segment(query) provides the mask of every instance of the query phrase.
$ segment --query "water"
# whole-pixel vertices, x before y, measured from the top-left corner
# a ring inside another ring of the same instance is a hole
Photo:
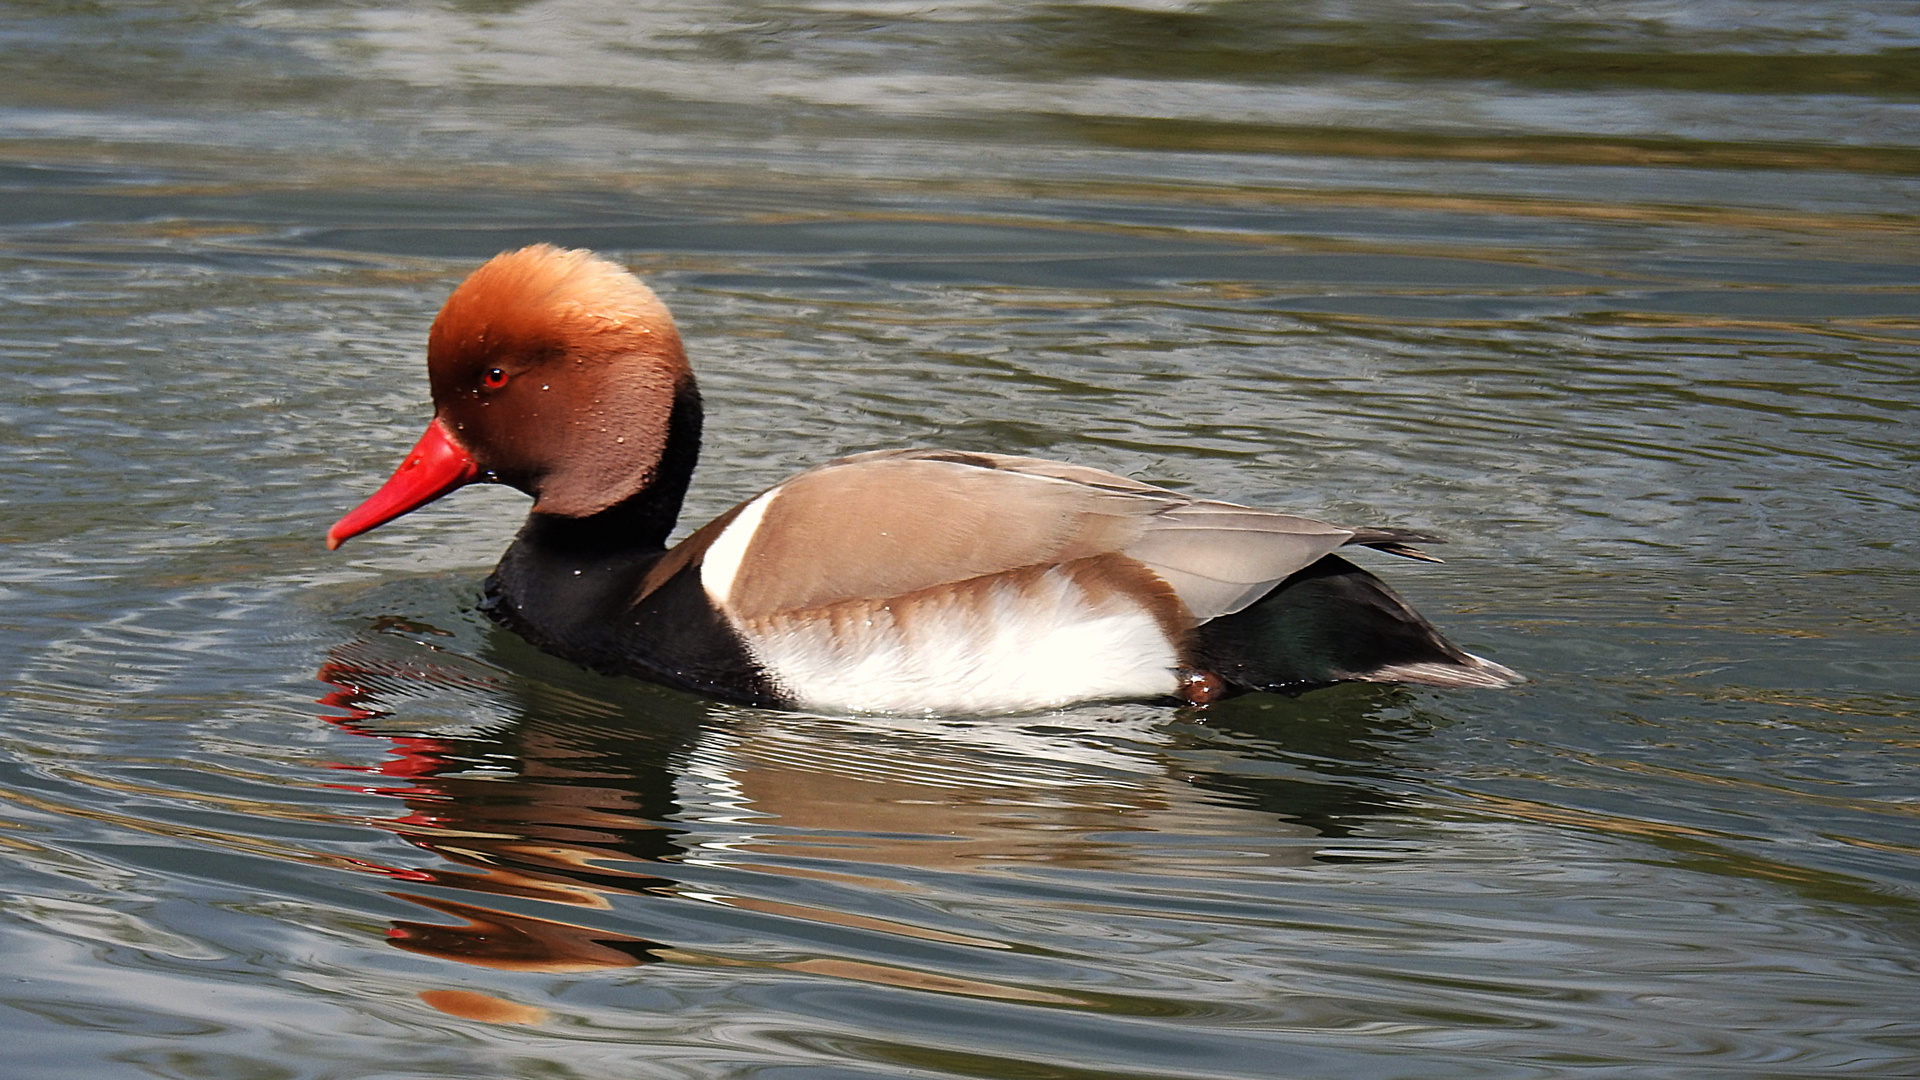
[[[1770,1077],[1920,1075],[1920,685],[1915,413],[1920,407],[1920,23],[1909,4],[983,4],[201,3],[13,4],[0,19],[0,433],[7,461],[0,570],[0,1074],[10,1078],[725,1077],[803,1078]],[[1062,457],[1226,499],[1448,535],[1445,566],[1370,561],[1463,645],[1533,676],[1504,694],[1354,687],[1184,711],[1130,704],[1011,719],[856,719],[761,713],[580,672],[487,625],[477,585],[525,511],[514,493],[474,488],[328,554],[321,533],[390,471],[427,416],[420,346],[445,291],[487,254],[535,239],[600,248],[636,268],[676,310],[710,407],[689,526],[809,463],[866,448],[927,444]]]

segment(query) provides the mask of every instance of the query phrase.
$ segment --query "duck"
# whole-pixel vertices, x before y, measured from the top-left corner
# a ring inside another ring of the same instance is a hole
[[[1347,526],[1182,493],[1087,466],[973,449],[886,449],[837,458],[781,481],[670,543],[699,456],[703,401],[668,307],[628,269],[594,252],[537,244],[493,256],[454,288],[430,329],[425,352],[434,417],[389,480],[327,531],[328,549],[475,482],[507,485],[534,499],[525,522],[483,586],[483,611],[540,649],[603,673],[639,678],[730,703],[836,714],[1020,714],[1104,701],[1158,701],[1202,707],[1246,691],[1295,693],[1347,681],[1490,689],[1523,681],[1512,669],[1460,650],[1376,576],[1335,553],[1354,546],[1437,563],[1421,546],[1440,539],[1414,530]]]

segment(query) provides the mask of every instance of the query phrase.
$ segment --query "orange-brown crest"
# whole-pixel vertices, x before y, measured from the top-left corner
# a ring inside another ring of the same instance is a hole
[[[675,396],[691,390],[691,376],[669,311],[653,292],[624,268],[590,252],[540,244],[500,254],[477,269],[453,291],[429,333],[428,371],[438,415],[481,465],[502,481],[534,494],[541,512],[578,516],[599,512],[649,483],[663,451]]]
[[[620,266],[589,251],[560,249],[546,243],[499,254],[471,273],[449,297],[429,333],[429,367],[433,374],[460,375],[479,363],[516,352],[563,349],[584,353],[587,360],[642,345],[647,352],[685,364],[669,310],[646,285]]]

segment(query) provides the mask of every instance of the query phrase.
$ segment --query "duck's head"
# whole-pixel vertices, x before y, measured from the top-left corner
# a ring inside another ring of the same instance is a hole
[[[671,315],[655,294],[624,268],[586,251],[560,249],[543,244],[497,255],[456,287],[429,331],[428,366],[435,416],[418,443],[383,487],[333,526],[326,537],[330,548],[472,482],[501,482],[534,496],[536,513],[581,518],[611,508],[658,481],[676,405],[691,400],[693,381]]]

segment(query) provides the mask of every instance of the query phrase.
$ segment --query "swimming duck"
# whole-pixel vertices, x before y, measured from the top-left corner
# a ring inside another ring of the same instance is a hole
[[[1415,546],[1437,538],[1405,530],[1352,527],[1193,497],[1092,468],[999,453],[928,449],[881,450],[832,460],[763,491],[668,546],[700,449],[702,403],[670,313],[656,295],[624,268],[590,252],[537,245],[495,256],[454,289],[431,329],[426,353],[435,417],[390,480],[328,531],[329,548],[473,482],[503,483],[534,497],[527,520],[485,585],[485,610],[538,647],[590,667],[747,704],[836,712],[995,714],[1047,709],[1089,700],[1176,699],[1199,705],[1244,690],[1295,691],[1347,680],[1497,688],[1520,680],[1510,669],[1459,650],[1376,577],[1333,553],[1354,545],[1436,562]]]

